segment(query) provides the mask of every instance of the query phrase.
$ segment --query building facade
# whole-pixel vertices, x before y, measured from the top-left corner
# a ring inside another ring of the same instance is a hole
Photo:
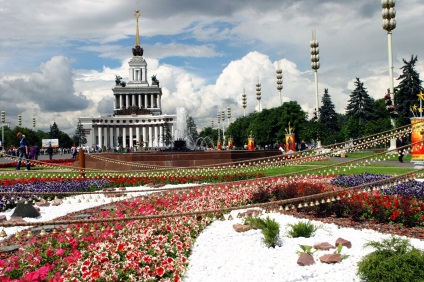
[[[97,146],[101,148],[114,148],[118,147],[132,149],[147,148],[157,148],[169,146],[174,138],[174,125],[176,122],[176,115],[171,115],[163,114],[161,106],[162,90],[155,75],[151,77],[152,81],[151,86],[148,82],[147,63],[143,57],[143,49],[140,45],[138,25],[139,11],[136,11],[135,16],[137,20],[136,29],[136,45],[132,50],[133,56],[129,63],[129,81],[125,82],[121,81],[122,77],[116,76],[115,85],[112,89],[114,99],[113,114],[96,117],[80,117],[79,120],[83,127],[86,136],[87,142],[86,146]]]

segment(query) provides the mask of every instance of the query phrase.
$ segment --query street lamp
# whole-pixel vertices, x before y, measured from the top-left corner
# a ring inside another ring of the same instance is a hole
[[[319,107],[318,94],[318,76],[317,71],[320,67],[319,58],[319,44],[317,40],[316,39],[316,34],[315,30],[313,31],[312,32],[312,41],[310,41],[311,53],[311,66],[314,71],[315,81],[315,91],[317,118],[318,116]]]
[[[222,111],[221,114],[223,128],[222,132],[223,130],[222,138],[223,138],[222,142],[223,140],[223,144],[225,144],[225,123],[224,125],[225,118],[225,111]]]
[[[2,133],[2,139],[1,141],[4,152],[5,151],[4,138],[4,128],[6,120],[5,119],[5,111],[1,111],[1,117]]]
[[[213,130],[214,126],[214,122],[215,121],[211,120],[211,127]]]
[[[36,119],[37,118],[33,117],[32,124],[35,131],[36,123]]]
[[[228,124],[228,128],[230,124],[231,112],[231,107],[228,106],[227,109]]]
[[[260,104],[261,96],[261,84],[258,82],[256,85],[256,94],[258,102],[258,112],[261,112],[261,102]]]
[[[282,97],[281,92],[283,88],[283,79],[282,70],[280,68],[280,63],[278,60],[278,69],[276,71],[277,85],[277,89],[279,92],[280,102],[280,106],[282,105],[283,101],[282,102]]]
[[[247,99],[246,96],[245,89],[243,89],[242,100],[242,106],[244,110],[244,118],[246,115]]]
[[[387,31],[388,41],[388,50],[389,72],[389,82],[390,88],[389,93],[392,101],[394,102],[394,90],[393,69],[393,65],[392,42],[392,32],[396,27],[396,22],[395,18],[396,12],[394,8],[395,4],[395,0],[381,0],[382,9],[382,13],[383,23],[382,25],[383,29]],[[390,149],[396,148],[395,139],[391,139],[390,144]],[[395,129],[395,122],[394,118],[391,118],[391,124]]]
[[[22,127],[22,115],[18,115],[18,126],[21,127]]]
[[[221,119],[220,114],[217,114],[217,119],[218,125],[217,129],[218,127],[218,144],[220,141],[220,121]]]

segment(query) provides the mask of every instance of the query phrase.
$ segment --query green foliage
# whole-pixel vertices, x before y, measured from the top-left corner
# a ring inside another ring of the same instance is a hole
[[[298,251],[295,253],[300,254],[305,253],[311,255],[316,252],[318,251],[316,250],[312,250],[313,248],[313,246],[305,245],[299,245],[301,249],[301,251]]]
[[[397,282],[424,281],[424,270],[422,267],[424,264],[424,252],[413,247],[408,240],[395,237],[391,237],[390,239],[385,239],[380,242],[374,241],[369,242],[363,246],[366,247],[374,247],[375,251],[365,256],[358,264],[357,274],[362,280],[370,282],[384,281],[391,282]]]
[[[247,217],[245,220],[245,224],[249,224],[252,228],[257,229],[261,229],[263,233],[264,237],[263,241],[267,247],[271,247],[274,248],[278,245],[279,235],[280,226],[275,220],[271,219],[268,217],[265,219],[259,218]]]
[[[74,135],[72,139],[73,144],[74,144],[77,146],[81,146],[87,143],[86,135],[84,129],[83,124],[82,126],[81,121],[79,121]]]
[[[294,101],[289,102],[285,102],[282,106],[274,108],[261,110],[263,111],[259,113],[255,112],[245,117],[239,118],[230,124],[225,133],[226,136],[232,136],[235,146],[240,147],[247,143],[249,133],[252,131],[255,137],[255,143],[262,146],[283,142],[285,139],[285,128],[287,128],[289,121],[297,137],[309,142],[309,139],[303,138],[303,134],[305,134],[305,125],[307,116],[298,103]]]
[[[417,98],[417,94],[424,90],[421,85],[421,81],[419,77],[419,73],[415,69],[415,65],[418,61],[417,57],[412,55],[410,61],[402,60],[405,64],[402,68],[402,73],[397,80],[401,80],[395,90],[395,101],[396,109],[400,116],[396,120],[397,126],[401,126],[405,125],[410,124],[410,118],[413,116],[410,110],[411,106],[420,104],[419,103]]]
[[[288,231],[288,235],[293,238],[295,238],[302,237],[309,238],[314,235],[314,234],[320,227],[313,224],[313,223],[309,221],[305,222],[301,221],[295,224],[289,224],[290,230]]]
[[[341,254],[343,246],[341,243],[339,243],[336,250],[335,249],[334,254]],[[342,259],[345,259],[349,257],[349,255],[342,255]]]

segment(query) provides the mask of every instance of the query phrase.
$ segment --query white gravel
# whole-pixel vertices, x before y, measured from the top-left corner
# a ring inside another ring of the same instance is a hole
[[[357,264],[364,256],[373,251],[372,248],[362,248],[367,241],[378,241],[391,236],[366,229],[361,230],[339,227],[333,224],[326,224],[316,221],[310,221],[314,224],[321,226],[312,238],[291,238],[286,234],[289,229],[288,224],[293,224],[302,221],[308,221],[289,216],[276,213],[262,214],[262,218],[269,217],[276,220],[280,225],[280,234],[281,246],[274,248],[267,248],[263,242],[262,230],[251,230],[241,233],[234,231],[233,224],[243,222],[243,218],[237,218],[237,214],[245,210],[231,212],[233,220],[215,221],[202,232],[195,242],[192,254],[189,258],[190,264],[183,281],[187,282],[210,281],[233,282],[264,281],[268,282],[277,281],[293,282],[298,281],[321,282],[335,281],[340,282],[361,281],[356,274]],[[349,256],[340,263],[334,264],[321,263],[318,258],[325,254],[333,253],[334,249],[327,251],[319,251],[314,254],[315,264],[310,266],[298,266],[297,261],[299,256],[296,252],[301,250],[299,245],[313,245],[324,242],[334,244],[339,237],[351,241],[353,245],[350,249],[343,247],[341,254]],[[419,249],[424,249],[424,241],[416,239],[410,239],[411,243]]]

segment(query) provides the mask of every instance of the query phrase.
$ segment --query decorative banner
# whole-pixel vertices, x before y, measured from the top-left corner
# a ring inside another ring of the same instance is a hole
[[[222,149],[222,145],[220,139],[218,139],[217,146],[217,150],[221,150]]]
[[[251,131],[249,138],[248,139],[248,150],[255,150],[255,144],[254,137]]]
[[[413,117],[415,118],[411,118],[412,134],[411,139],[411,143],[415,143],[417,142],[424,141],[424,118],[422,117]],[[424,142],[422,143],[418,143],[412,146],[412,161],[424,161]]]
[[[287,134],[285,135],[286,139],[286,152],[292,151],[296,151],[295,134],[291,133],[293,134]]]

